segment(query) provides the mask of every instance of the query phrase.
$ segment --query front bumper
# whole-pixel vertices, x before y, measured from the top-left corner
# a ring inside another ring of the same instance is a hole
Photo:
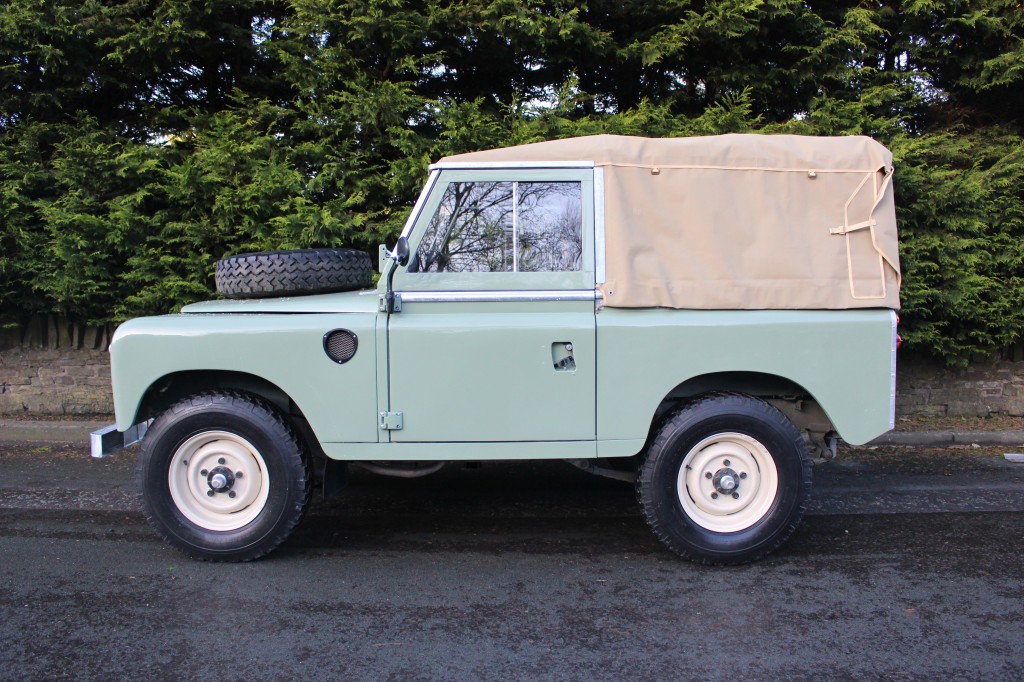
[[[151,422],[147,421],[135,424],[122,432],[117,430],[116,424],[109,425],[90,434],[91,456],[95,458],[103,458],[142,440]]]

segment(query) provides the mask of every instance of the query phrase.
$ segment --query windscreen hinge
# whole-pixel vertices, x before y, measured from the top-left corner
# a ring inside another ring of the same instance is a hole
[[[402,303],[401,294],[393,291],[391,294],[392,303],[390,311],[388,309],[388,294],[379,294],[379,304],[378,306],[379,312],[399,312],[402,310]]]

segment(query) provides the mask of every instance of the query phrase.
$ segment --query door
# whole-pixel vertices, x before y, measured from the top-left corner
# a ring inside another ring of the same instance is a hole
[[[592,169],[536,169],[532,170],[443,170],[410,235],[412,254],[409,264],[395,273],[394,283],[402,308],[388,319],[388,402],[391,412],[402,412],[402,428],[390,431],[391,442],[594,441],[596,368]]]

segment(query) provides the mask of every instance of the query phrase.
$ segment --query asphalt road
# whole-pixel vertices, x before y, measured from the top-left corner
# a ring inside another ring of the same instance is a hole
[[[763,562],[735,568],[702,568],[664,551],[643,524],[629,485],[592,477],[561,463],[494,464],[478,469],[452,467],[432,477],[411,481],[356,474],[341,501],[315,504],[296,535],[276,553],[250,565],[191,562],[160,542],[137,510],[132,483],[133,452],[92,461],[83,447],[0,445],[0,679],[108,679],[557,680],[821,680],[1014,680],[1024,678],[1024,465],[1003,461],[1000,449],[844,451],[846,459],[816,468],[813,510],[789,544]]]

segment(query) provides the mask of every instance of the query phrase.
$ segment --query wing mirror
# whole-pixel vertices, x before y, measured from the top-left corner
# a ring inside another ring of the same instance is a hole
[[[392,256],[399,266],[405,266],[409,263],[410,253],[409,243],[407,237],[401,236],[399,238]]]

